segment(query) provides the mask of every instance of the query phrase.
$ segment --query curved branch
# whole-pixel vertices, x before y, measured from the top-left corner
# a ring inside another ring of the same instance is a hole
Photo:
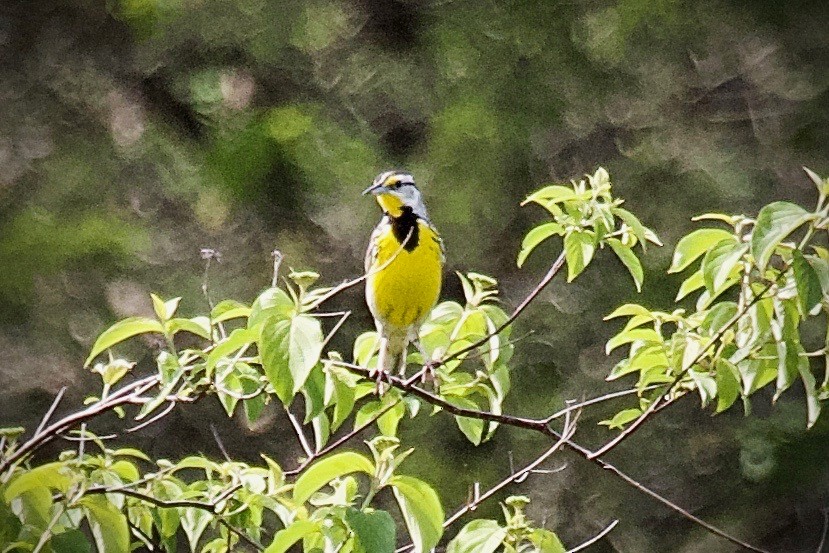
[[[603,469],[610,472],[637,490],[651,497],[670,509],[714,534],[749,551],[757,553],[771,553],[766,550],[752,545],[735,537],[697,517],[673,502],[645,486],[602,458],[594,455],[591,450],[573,441],[550,428],[546,419],[531,419],[457,407],[449,403],[442,398],[419,387],[403,379],[387,373],[380,373],[379,377],[388,384],[404,392],[420,398],[453,414],[466,417],[495,422],[507,425],[539,432],[557,440],[563,440],[563,445],[580,456]],[[331,362],[368,377],[369,370],[350,363],[334,361]]]

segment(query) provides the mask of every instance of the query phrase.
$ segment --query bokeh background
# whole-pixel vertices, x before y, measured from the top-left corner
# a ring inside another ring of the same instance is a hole
[[[98,385],[80,366],[96,334],[120,317],[152,313],[147,293],[182,297],[185,315],[203,311],[201,247],[219,249],[223,261],[210,268],[212,297],[249,301],[270,282],[271,249],[283,251],[286,266],[317,269],[330,284],[360,274],[366,239],[379,214],[375,204],[358,194],[379,171],[404,166],[416,175],[449,251],[444,298],[462,297],[452,271],[479,271],[499,277],[507,307],[521,300],[557,253],[556,243],[541,248],[519,272],[514,261],[523,234],[543,214],[517,205],[530,190],[606,166],[621,197],[667,244],[647,251],[645,290],[638,296],[622,266],[604,256],[571,286],[557,280],[517,325],[515,335],[534,330],[518,347],[508,412],[545,415],[568,399],[595,396],[626,384],[603,382],[614,361],[603,355],[603,343],[617,327],[600,319],[623,300],[670,309],[678,279],[664,275],[675,239],[692,228],[690,216],[709,210],[750,213],[767,202],[783,198],[811,205],[816,196],[800,165],[829,174],[829,3],[821,0],[633,0],[503,1],[469,0],[4,0],[0,6],[0,424],[34,425],[61,386],[70,386],[62,410],[75,406]],[[821,509],[829,505],[829,426],[826,415],[807,433],[802,398],[794,390],[772,408],[769,397],[760,393],[749,419],[737,408],[713,418],[690,398],[662,414],[610,456],[620,467],[691,511],[749,541],[776,551],[815,551],[824,524]],[[561,472],[539,475],[512,489],[532,496],[531,514],[573,546],[617,517],[623,521],[593,552],[722,552],[736,550],[578,459],[561,456],[549,464]],[[419,448],[407,468],[435,484],[449,509],[463,502],[472,482],[492,483],[509,471],[509,452],[519,464],[544,447],[534,436],[503,428],[493,441],[478,448],[468,445],[449,417],[421,417],[406,425],[404,437]],[[211,422],[233,456],[254,461],[263,450],[290,464],[297,451],[280,415],[273,410],[254,428],[224,417],[216,401],[177,410],[162,423],[124,439],[173,458],[196,451],[219,456]],[[356,312],[334,345],[347,353],[351,338],[372,326],[359,289],[337,300]],[[580,440],[596,445],[611,435],[594,422],[625,406],[623,402],[584,414]],[[153,344],[134,343],[118,350],[152,371]],[[498,516],[495,502],[477,514]]]

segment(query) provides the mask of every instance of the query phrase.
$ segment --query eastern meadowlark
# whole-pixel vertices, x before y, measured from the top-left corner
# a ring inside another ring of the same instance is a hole
[[[430,221],[420,193],[411,174],[401,171],[388,171],[380,174],[362,194],[374,194],[383,212],[383,216],[371,236],[365,259],[367,303],[374,318],[380,341],[379,356],[376,371],[390,372],[396,368],[404,375],[408,345],[417,339],[420,327],[437,301],[440,292],[444,259],[442,240]]]

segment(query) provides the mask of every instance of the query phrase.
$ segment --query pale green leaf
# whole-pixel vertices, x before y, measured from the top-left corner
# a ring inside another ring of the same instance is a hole
[[[534,202],[546,207],[553,204],[569,200],[576,199],[578,196],[572,188],[559,185],[549,185],[533,193],[524,200],[521,204],[522,206],[532,202]]]
[[[67,493],[72,480],[65,472],[67,466],[62,462],[53,462],[35,467],[16,476],[10,481],[3,493],[4,498],[6,502],[10,502],[15,498],[28,491],[38,488],[53,490],[63,493]]]
[[[798,205],[783,201],[779,201],[764,206],[758,215],[752,235],[751,244],[751,252],[760,271],[764,271],[777,246],[793,232],[805,223],[815,218],[815,215],[808,212]]]
[[[531,531],[530,540],[537,549],[532,553],[566,553],[566,549],[556,534],[548,530],[541,528]]]
[[[84,496],[79,502],[87,510],[87,517],[98,551],[109,553],[130,553],[130,537],[128,525],[125,515],[102,495]]]
[[[704,276],[702,270],[697,270],[689,277],[682,282],[678,291],[675,301],[678,302],[693,292],[705,286]]]
[[[674,253],[671,265],[668,272],[671,273],[682,271],[716,244],[724,240],[729,240],[736,243],[736,238],[731,233],[721,229],[706,228],[694,231],[683,237],[677,244]]]
[[[186,331],[206,339],[210,339],[209,320],[205,317],[198,317],[193,319],[179,318],[175,318],[171,319],[165,323],[166,332],[171,336],[180,331]]]
[[[748,250],[748,244],[738,244],[730,240],[724,240],[710,248],[704,257],[701,265],[705,286],[711,295],[712,299],[727,289],[727,284],[734,281],[739,275],[740,271],[739,263],[744,255]]]
[[[274,539],[270,545],[265,549],[265,553],[285,553],[297,542],[302,539],[321,530],[319,522],[307,520],[295,520],[291,525],[275,534]]]
[[[617,239],[608,237],[607,242],[611,247],[618,257],[628,270],[634,281],[637,291],[641,293],[641,289],[644,277],[643,269],[640,261],[637,256],[633,253],[632,249],[625,246]]]
[[[394,476],[390,482],[414,546],[413,553],[426,553],[436,546],[442,536],[443,530],[444,512],[437,493],[427,484],[419,479],[407,476]]]
[[[494,520],[482,519],[472,521],[463,527],[447,546],[446,553],[493,553],[498,550],[507,535],[508,531],[506,528],[502,527]]]
[[[808,360],[798,364],[798,369],[805,389],[807,404],[807,427],[810,428],[816,423],[821,411],[821,404],[818,397],[815,378],[810,369]]]
[[[619,317],[626,316],[651,316],[650,310],[638,304],[624,304],[616,309],[610,314],[604,317],[604,320],[608,320]]]
[[[590,233],[579,231],[575,231],[565,236],[564,241],[565,258],[568,266],[568,276],[567,281],[570,282],[578,276],[586,267],[592,259],[595,249],[594,238]]]
[[[370,475],[374,474],[375,468],[372,462],[364,456],[355,452],[343,452],[323,458],[312,465],[296,480],[293,492],[293,498],[296,503],[303,503],[309,499],[311,495],[334,479],[355,472],[363,472]]]
[[[156,320],[144,317],[131,317],[118,322],[103,332],[98,338],[93,346],[91,351],[83,366],[88,367],[94,358],[107,349],[127,339],[140,334],[147,333],[164,333],[164,329],[161,323]]]
[[[551,236],[564,234],[564,230],[563,226],[555,222],[549,222],[540,225],[530,230],[524,238],[522,242],[521,249],[517,259],[517,266],[522,267],[529,254],[542,242]]]
[[[643,412],[637,408],[629,408],[631,409],[626,409],[616,414],[612,419],[601,421],[599,424],[608,426],[609,429],[622,429],[627,424],[638,418]]]

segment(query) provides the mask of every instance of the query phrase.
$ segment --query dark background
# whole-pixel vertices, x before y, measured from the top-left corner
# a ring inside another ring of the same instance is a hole
[[[527,193],[550,181],[567,180],[605,165],[618,193],[667,244],[645,255],[646,285],[638,296],[622,266],[605,255],[571,286],[558,279],[516,326],[515,334],[536,330],[518,346],[507,412],[540,416],[560,407],[564,399],[596,396],[631,383],[603,382],[614,361],[603,355],[603,344],[618,326],[600,318],[624,300],[670,310],[679,278],[664,275],[676,239],[693,227],[689,217],[708,210],[751,213],[776,198],[812,205],[816,196],[800,165],[829,175],[829,2],[632,0],[602,1],[296,0],[6,0],[0,4],[0,425],[34,425],[62,385],[71,387],[62,409],[69,409],[97,390],[97,380],[80,367],[95,335],[120,317],[152,313],[148,293],[183,297],[182,312],[193,315],[205,308],[199,247],[221,250],[223,262],[210,270],[211,294],[249,302],[270,283],[270,250],[280,248],[289,267],[318,269],[329,284],[360,274],[366,238],[380,213],[360,192],[381,169],[403,166],[414,172],[448,248],[444,299],[462,296],[453,272],[475,270],[499,277],[507,309],[519,302],[556,255],[558,245],[545,245],[520,272],[514,262],[523,235],[544,214],[517,205]],[[801,391],[792,389],[775,407],[761,392],[748,419],[738,406],[713,419],[691,397],[662,414],[609,456],[620,468],[702,517],[753,543],[777,551],[815,551],[823,525],[821,509],[829,505],[829,426],[826,415],[807,433]],[[533,497],[530,514],[574,546],[617,517],[623,521],[594,551],[726,552],[735,549],[580,460],[562,455],[549,463],[559,473],[535,476],[515,489]],[[435,484],[449,509],[463,502],[471,482],[492,483],[509,471],[508,450],[519,464],[545,446],[533,436],[505,429],[479,449],[468,445],[449,417],[420,417],[404,426],[404,438],[419,448],[405,468]],[[224,417],[215,400],[181,409],[144,433],[123,438],[161,456],[219,452],[207,423],[214,422],[231,455],[254,462],[266,450],[290,467],[297,452],[280,414],[272,409],[254,429]],[[348,354],[352,337],[372,326],[360,290],[354,290],[337,301],[356,312],[334,345]],[[584,414],[580,441],[595,445],[612,435],[594,423],[627,405],[623,401]],[[136,341],[117,349],[152,371],[153,345]],[[478,515],[499,516],[494,502]]]

